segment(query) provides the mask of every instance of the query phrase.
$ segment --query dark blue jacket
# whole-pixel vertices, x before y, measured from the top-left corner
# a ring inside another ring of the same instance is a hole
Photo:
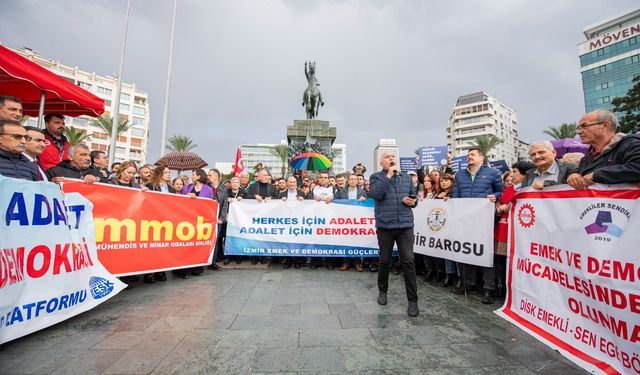
[[[349,191],[349,187],[347,186],[346,185],[344,189],[337,189],[334,194],[334,199],[349,199],[348,195]],[[362,197],[367,198],[367,195],[365,190],[361,188],[356,188],[357,193],[356,194],[356,199],[360,199]]]
[[[500,172],[496,169],[482,165],[478,170],[473,181],[472,180],[470,172],[466,169],[461,170],[456,173],[452,197],[455,198],[484,198],[488,195],[493,194],[499,199],[504,188]]]
[[[0,174],[4,176],[32,181],[40,181],[41,177],[40,172],[35,164],[29,161],[24,155],[13,153],[0,149]]]
[[[375,213],[376,227],[384,229],[397,229],[412,228],[414,225],[413,209],[402,202],[403,198],[415,193],[415,188],[412,180],[410,176],[402,172],[391,178],[386,178],[387,171],[383,170],[370,176],[370,196],[375,200]]]

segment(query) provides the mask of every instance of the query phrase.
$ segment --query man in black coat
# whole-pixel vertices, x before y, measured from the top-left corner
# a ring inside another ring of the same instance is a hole
[[[540,141],[534,143],[529,146],[528,150],[531,160],[536,166],[528,171],[522,183],[522,187],[532,186],[535,190],[541,190],[545,187],[562,184],[566,184],[568,176],[576,171],[576,166],[571,164],[566,163],[556,159],[557,153],[550,141]]]
[[[98,170],[90,168],[90,151],[89,147],[83,144],[79,144],[70,147],[67,152],[68,156],[68,160],[64,160],[54,167],[47,170],[46,174],[51,182],[60,183],[65,178],[81,179],[82,180],[89,184],[102,181],[100,173]]]
[[[580,120],[576,130],[583,143],[591,145],[588,152],[581,160],[576,173],[571,174],[566,182],[577,190],[582,190],[595,183],[611,184],[630,183],[640,183],[640,134],[630,134],[616,133],[617,125],[617,119],[614,112],[602,109],[585,114]]]
[[[278,196],[278,192],[270,182],[270,178],[269,173],[267,169],[261,169],[258,173],[258,179],[255,183],[250,185],[248,189],[248,199],[255,199],[259,201],[266,199],[277,198]]]
[[[37,165],[30,161],[22,154],[26,149],[27,130],[18,122],[13,120],[0,120],[0,175],[7,177],[36,181],[42,180]]]

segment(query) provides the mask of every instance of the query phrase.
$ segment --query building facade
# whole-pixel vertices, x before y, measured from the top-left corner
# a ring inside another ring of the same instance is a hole
[[[135,84],[122,83],[119,111],[120,118],[128,120],[131,128],[118,137],[116,148],[116,161],[132,160],[141,165],[147,162],[148,135],[150,122],[148,94],[137,89]],[[115,99],[117,79],[109,76],[102,76],[59,63],[61,62],[44,58],[31,49],[23,48],[14,51],[45,68],[105,100],[105,114],[112,114],[112,103]],[[93,150],[101,150],[106,152],[110,143],[110,137],[99,127],[92,124],[93,117],[82,116],[74,118],[65,117],[66,124],[85,131],[91,137],[84,143]],[[29,118],[28,125],[37,126],[37,119]]]
[[[611,101],[616,97],[625,96],[633,84],[633,79],[640,74],[640,8],[619,15],[613,16],[584,28],[583,32],[587,40],[578,45],[582,80],[586,113],[599,108],[612,109]]]
[[[372,164],[373,168],[373,173],[381,171],[382,167],[380,165],[380,159],[385,152],[389,152],[393,154],[399,159],[399,150],[395,139],[381,138],[379,142],[374,149],[373,162]],[[395,161],[399,164],[399,160]]]
[[[273,176],[280,177],[282,174],[282,163],[281,158],[272,152],[273,148],[278,144],[243,144],[241,149],[244,166],[246,171],[253,172],[254,168],[258,163],[262,163],[264,167],[268,168]],[[347,148],[345,144],[339,144],[335,143],[332,145],[333,159],[331,173],[336,174],[344,173],[346,170],[346,164]],[[287,165],[285,175],[290,175],[289,166]],[[288,144],[283,139],[280,144]]]
[[[465,155],[475,144],[475,138],[482,135],[494,135],[503,141],[490,151],[489,155],[485,155],[487,160],[505,160],[509,166],[518,160],[518,151],[520,144],[518,140],[517,121],[516,112],[485,92],[477,92],[459,97],[448,122],[447,129],[447,141],[448,147],[453,156]]]

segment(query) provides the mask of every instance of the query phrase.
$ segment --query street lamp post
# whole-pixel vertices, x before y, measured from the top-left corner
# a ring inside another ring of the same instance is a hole
[[[123,38],[121,56],[117,85],[116,89],[115,100],[112,106],[111,114],[112,118],[111,145],[109,151],[109,157],[110,163],[115,163],[116,146],[118,135],[117,133],[119,121],[119,111],[121,91],[122,85],[123,69],[126,46],[127,34],[131,0],[127,0],[127,4]]]

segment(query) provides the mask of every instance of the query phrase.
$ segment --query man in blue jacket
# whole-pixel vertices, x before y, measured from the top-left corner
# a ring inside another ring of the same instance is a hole
[[[412,208],[417,205],[416,192],[410,176],[399,171],[399,167],[395,162],[395,155],[386,151],[382,156],[380,162],[383,170],[370,176],[370,194],[375,202],[375,217],[380,255],[379,262],[378,284],[379,294],[377,300],[378,304],[387,305],[388,278],[394,242],[397,246],[404,274],[405,287],[408,301],[408,315],[415,318],[419,313],[417,301],[418,300],[415,267],[413,250],[414,234],[413,230],[414,220]]]
[[[500,172],[496,169],[484,165],[485,160],[485,156],[483,151],[477,148],[471,148],[468,152],[468,169],[456,172],[452,198],[487,198],[492,202],[496,202],[500,197],[504,188],[501,178]],[[453,292],[457,294],[474,293],[478,292],[476,274],[477,270],[477,266],[468,264],[463,264],[463,282],[461,286],[454,289]],[[495,271],[494,267],[485,267],[483,270],[484,289],[482,303],[491,305],[494,301],[495,287]]]

